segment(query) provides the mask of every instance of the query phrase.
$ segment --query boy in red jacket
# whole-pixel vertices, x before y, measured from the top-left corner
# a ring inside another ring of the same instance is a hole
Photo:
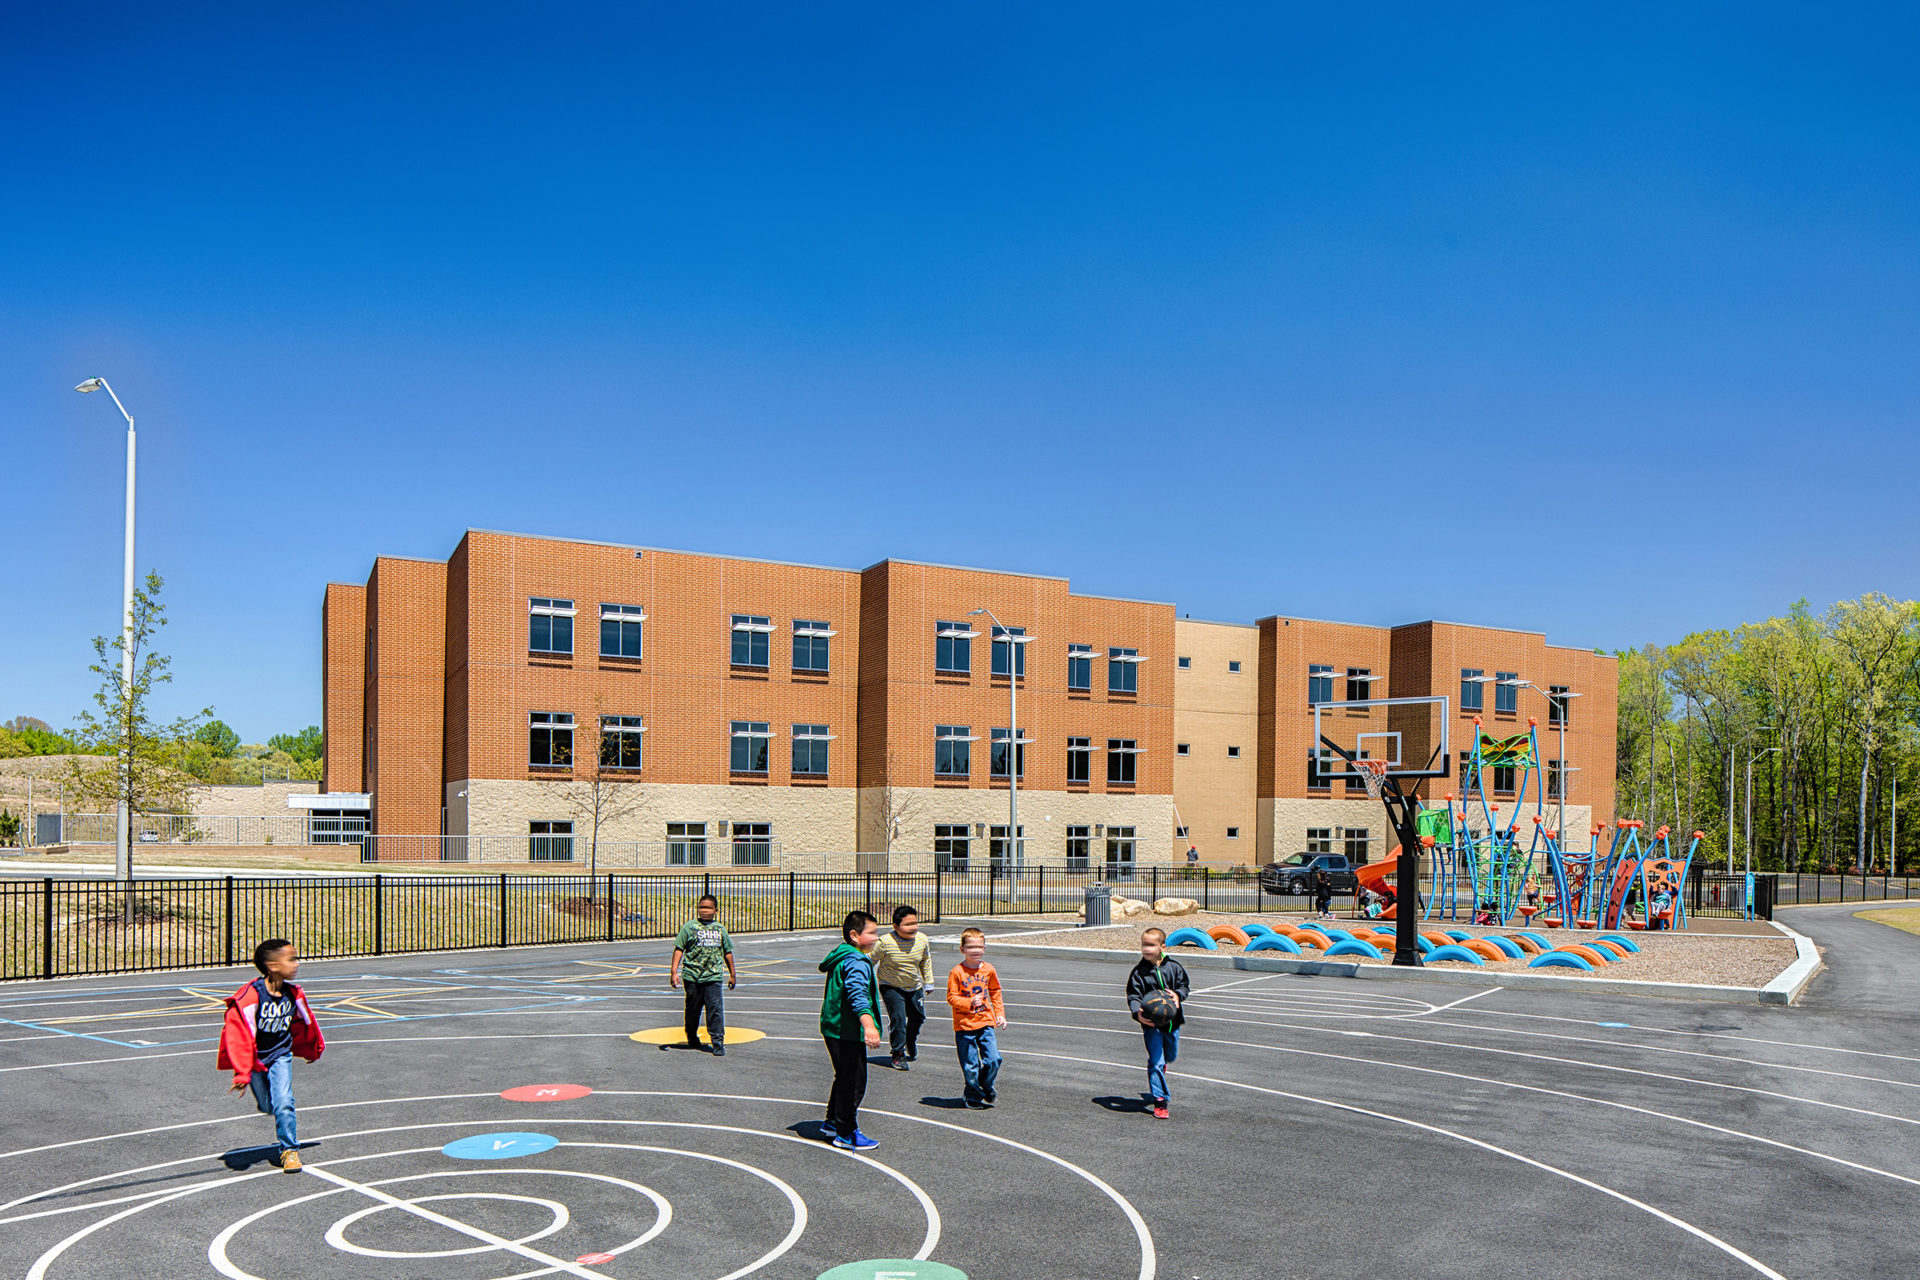
[[[325,1041],[301,989],[293,983],[300,965],[296,947],[286,939],[270,939],[257,945],[253,961],[262,976],[246,984],[229,997],[216,1065],[233,1073],[232,1093],[251,1087],[259,1112],[273,1116],[280,1150],[276,1163],[289,1174],[300,1171],[295,1103],[291,1088],[291,1059],[296,1055],[310,1063],[321,1057]]]

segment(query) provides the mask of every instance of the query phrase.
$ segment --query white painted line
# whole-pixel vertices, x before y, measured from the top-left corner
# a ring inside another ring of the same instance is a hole
[[[1496,992],[1503,988],[1493,987],[1430,1009],[1428,1013],[1438,1013],[1467,1003],[1471,1001]]]

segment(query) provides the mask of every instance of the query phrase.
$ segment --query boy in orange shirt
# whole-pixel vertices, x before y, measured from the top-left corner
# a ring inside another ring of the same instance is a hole
[[[995,1083],[1001,1062],[994,1031],[1006,1027],[1000,984],[994,967],[984,960],[986,941],[984,933],[974,927],[964,930],[960,939],[962,962],[951,970],[947,986],[947,1000],[952,1010],[957,1052],[963,1073],[965,1106],[973,1110],[993,1107],[997,1099]]]

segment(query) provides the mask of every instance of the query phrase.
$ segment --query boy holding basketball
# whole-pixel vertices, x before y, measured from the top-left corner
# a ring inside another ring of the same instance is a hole
[[[972,1110],[992,1108],[998,1099],[995,1085],[1001,1061],[994,1032],[1006,1026],[1000,986],[995,968],[984,960],[986,941],[983,931],[968,927],[960,936],[962,962],[950,971],[947,987],[947,999],[952,1012],[957,1052],[963,1074],[965,1105]]]
[[[274,1162],[289,1174],[300,1171],[295,1103],[291,1088],[291,1060],[296,1055],[310,1063],[320,1058],[325,1042],[302,991],[293,981],[299,970],[299,956],[293,942],[276,937],[256,946],[253,961],[261,976],[247,983],[226,1000],[226,1012],[217,1055],[217,1068],[233,1072],[232,1093],[251,1088],[258,1112],[273,1116],[279,1149]]]
[[[1184,1004],[1189,992],[1189,978],[1181,963],[1164,955],[1165,932],[1158,928],[1148,928],[1141,937],[1141,959],[1129,974],[1126,986],[1129,1008],[1135,1020],[1142,1026],[1148,1061],[1148,1081],[1153,1116],[1158,1119],[1169,1119],[1169,1094],[1164,1068],[1178,1058],[1179,1029],[1184,1021]]]

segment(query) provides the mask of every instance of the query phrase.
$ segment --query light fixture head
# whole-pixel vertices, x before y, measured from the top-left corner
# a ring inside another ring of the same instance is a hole
[[[98,377],[92,377],[76,385],[74,390],[81,393],[88,393],[100,389],[104,386],[104,380]]]

